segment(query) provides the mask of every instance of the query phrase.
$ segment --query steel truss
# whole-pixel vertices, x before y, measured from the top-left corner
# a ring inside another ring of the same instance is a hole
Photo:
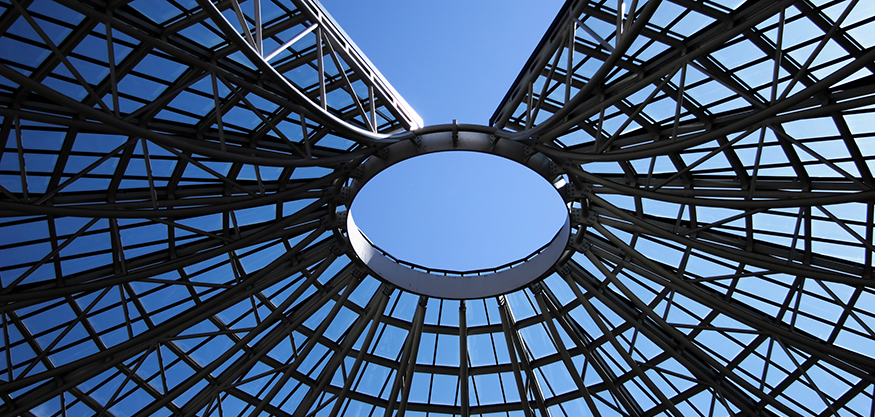
[[[869,416],[875,414],[875,287],[872,283],[875,219],[875,47],[875,10],[861,0],[705,1],[680,0],[568,1],[491,119],[491,127],[441,126],[419,129],[423,123],[314,0],[113,2],[0,0],[0,299],[0,413],[7,415],[414,415],[660,415]],[[511,294],[465,301],[419,297],[374,278],[349,247],[343,214],[350,202],[346,185],[366,158],[379,158],[386,145],[424,134],[461,129],[492,133],[497,140],[518,141],[551,159],[574,224],[565,253],[545,277]]]

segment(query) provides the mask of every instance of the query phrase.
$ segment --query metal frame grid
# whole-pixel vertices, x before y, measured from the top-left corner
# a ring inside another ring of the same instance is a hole
[[[447,126],[419,129],[423,123],[314,1],[44,1],[0,0],[0,285],[0,414],[35,416],[100,415],[371,415],[872,416],[875,412],[875,290],[872,286],[875,146],[875,10],[867,1],[569,0],[490,121],[493,127]],[[349,248],[342,215],[350,200],[346,185],[366,158],[380,158],[384,146],[425,133],[463,129],[486,132],[550,157],[575,230],[563,255],[547,276],[522,290],[496,297],[461,301],[422,297],[399,290],[374,278]]]

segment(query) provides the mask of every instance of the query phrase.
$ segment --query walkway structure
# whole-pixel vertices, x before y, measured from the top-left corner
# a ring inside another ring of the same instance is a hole
[[[875,287],[872,277],[875,205],[875,12],[870,2],[858,0],[704,1],[686,0],[568,1],[489,122],[491,127],[443,126],[427,128],[317,3],[309,0],[197,1],[2,0],[0,19],[0,344],[0,414],[33,416],[101,415],[276,416],[334,415],[683,416],[872,416],[875,410]],[[454,140],[483,134],[497,148],[517,146],[521,163],[540,157],[569,206],[569,240],[553,266],[524,287],[499,296],[437,298],[406,292],[375,276],[350,246],[345,211],[366,163],[392,159],[392,145],[434,134]]]

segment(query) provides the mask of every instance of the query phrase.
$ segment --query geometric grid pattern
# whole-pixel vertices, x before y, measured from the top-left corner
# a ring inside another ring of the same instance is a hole
[[[349,247],[342,214],[349,204],[346,185],[362,161],[377,157],[387,144],[414,138],[422,122],[315,1],[306,0],[71,1],[0,1],[0,330],[0,412],[10,415],[369,415],[872,416],[875,411],[875,287],[872,283],[875,205],[875,6],[865,1],[568,0],[490,121],[494,136],[520,142],[553,160],[574,231],[563,255],[543,279],[506,295],[464,301],[421,297],[374,278]]]
[[[616,376],[631,393],[630,405],[649,413],[690,414],[867,415],[873,411],[873,291],[872,284],[875,145],[872,103],[875,90],[874,9],[863,1],[709,2],[674,1],[620,3],[606,1],[568,3],[491,121],[496,127],[520,131],[515,137],[531,139],[539,151],[566,162],[582,205],[592,218],[592,225],[575,237],[580,248],[561,272],[578,297],[564,308],[581,309],[581,323],[594,341],[588,349],[603,349],[623,371]]]

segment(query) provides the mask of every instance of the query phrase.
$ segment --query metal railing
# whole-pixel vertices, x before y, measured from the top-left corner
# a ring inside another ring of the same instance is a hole
[[[524,264],[540,254],[555,240],[556,235],[548,242],[527,256],[519,259],[493,268],[489,268],[461,271],[448,269],[432,268],[427,267],[397,258],[375,244],[359,229],[358,231],[361,235],[368,243],[372,247],[385,257],[391,260],[395,263],[406,267],[410,269],[434,275],[453,277],[470,277],[488,275],[511,269],[520,265]]]

